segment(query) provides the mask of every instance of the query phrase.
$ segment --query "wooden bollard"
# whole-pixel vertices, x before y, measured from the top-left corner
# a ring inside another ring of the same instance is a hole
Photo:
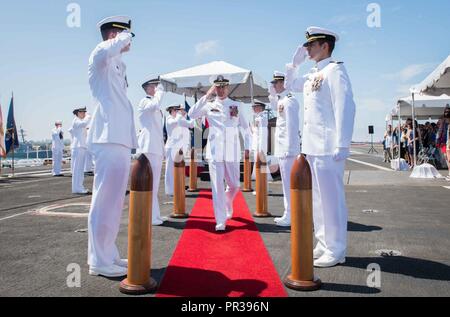
[[[174,203],[173,212],[169,217],[176,218],[187,218],[188,214],[186,213],[185,200],[185,164],[182,149],[177,154],[177,155],[174,161]]]
[[[314,276],[313,259],[313,242],[312,193],[312,179],[310,167],[304,155],[300,155],[295,161],[292,168],[291,175],[290,191],[291,195],[291,243],[292,273],[283,281],[288,288],[301,291],[311,291],[319,289],[322,281]]]
[[[188,192],[194,192],[198,191],[197,182],[197,167],[195,153],[195,148],[192,148],[191,150],[190,161],[189,173],[190,179]]]
[[[265,156],[263,152],[259,152],[257,156],[256,164],[256,172],[255,170],[256,178],[256,211],[254,215],[256,217],[262,218],[263,217],[269,217],[273,216],[268,212],[268,207],[267,184],[267,161]]]
[[[144,294],[154,291],[157,286],[157,282],[150,276],[151,262],[151,222],[153,177],[150,163],[145,155],[141,155],[133,165],[131,175],[131,185],[129,209],[128,248],[128,271],[127,278],[120,283],[120,292],[127,294],[134,295]]]
[[[251,168],[250,155],[249,150],[245,150],[244,159],[244,181],[243,192],[251,192],[253,191],[251,185]]]

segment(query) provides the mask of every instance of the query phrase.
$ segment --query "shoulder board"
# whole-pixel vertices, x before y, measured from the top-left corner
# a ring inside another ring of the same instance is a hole
[[[152,97],[146,96],[146,99],[150,99],[151,101]]]
[[[292,98],[294,96],[290,93],[288,93],[287,96],[288,98]]]
[[[330,61],[330,63],[337,64],[343,64],[343,62],[335,61]]]

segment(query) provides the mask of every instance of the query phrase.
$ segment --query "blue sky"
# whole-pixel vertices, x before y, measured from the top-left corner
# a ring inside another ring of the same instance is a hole
[[[89,54],[101,39],[95,23],[109,15],[124,14],[132,16],[136,36],[131,52],[124,57],[128,67],[129,97],[135,106],[144,95],[139,85],[152,73],[165,73],[216,60],[223,60],[244,68],[250,69],[269,80],[274,70],[283,70],[299,43],[303,42],[305,29],[311,25],[323,26],[334,30],[342,36],[334,55],[336,60],[344,61],[352,81],[357,108],[354,140],[368,141],[367,125],[375,125],[378,139],[382,136],[386,115],[395,105],[396,98],[406,96],[410,86],[421,81],[450,54],[449,20],[450,2],[438,0],[420,1],[393,0],[376,2],[381,6],[381,28],[368,28],[366,20],[369,14],[366,10],[368,4],[376,1],[349,0],[284,1],[238,0],[221,1],[167,0],[163,1],[123,0],[70,1],[56,0],[25,1],[21,0],[11,1],[0,0],[0,23],[2,31],[0,50],[0,103],[5,118],[11,94],[14,90],[16,123],[27,131],[30,139],[36,140],[49,139],[53,121],[63,119],[66,130],[72,119],[71,110],[80,105],[92,106],[87,79],[87,63]],[[77,2],[81,8],[81,28],[69,28],[66,23],[68,3]],[[300,71],[306,71],[314,65],[309,62]],[[176,96],[170,96],[165,103],[178,100]]]

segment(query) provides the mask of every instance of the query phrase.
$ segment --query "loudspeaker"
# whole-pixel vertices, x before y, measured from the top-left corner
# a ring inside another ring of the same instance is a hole
[[[369,134],[372,134],[370,135],[374,134],[374,126],[370,126],[368,127],[369,131]]]

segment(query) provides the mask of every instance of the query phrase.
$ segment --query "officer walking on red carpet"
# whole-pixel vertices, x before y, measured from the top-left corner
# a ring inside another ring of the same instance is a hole
[[[202,117],[206,117],[209,123],[209,127],[208,142],[206,148],[206,159],[208,160],[212,189],[214,210],[216,221],[216,231],[225,231],[227,220],[232,218],[233,212],[233,201],[240,188],[240,170],[241,146],[239,137],[240,129],[244,139],[244,144],[245,150],[249,150],[250,146],[250,142],[249,125],[242,112],[241,107],[241,103],[233,100],[228,97],[229,91],[229,80],[220,75],[214,80],[213,85],[206,94],[192,107],[188,113],[191,119],[197,119]],[[227,191],[225,191],[224,180],[227,182]],[[216,99],[212,99],[214,94]]]
[[[311,168],[313,183],[313,215],[315,235],[318,242],[314,250],[314,265],[318,267],[329,267],[345,262],[347,247],[347,210],[343,180],[345,163],[350,154],[350,148],[354,124],[355,106],[350,80],[343,63],[332,61],[331,57],[336,43],[339,39],[337,34],[327,29],[316,27],[309,27],[306,34],[306,43],[298,48],[294,56],[292,64],[287,64],[286,86],[297,92],[304,92],[304,121],[302,151],[306,155]],[[310,73],[299,77],[295,75],[297,67],[307,59],[308,56],[317,63]]]

